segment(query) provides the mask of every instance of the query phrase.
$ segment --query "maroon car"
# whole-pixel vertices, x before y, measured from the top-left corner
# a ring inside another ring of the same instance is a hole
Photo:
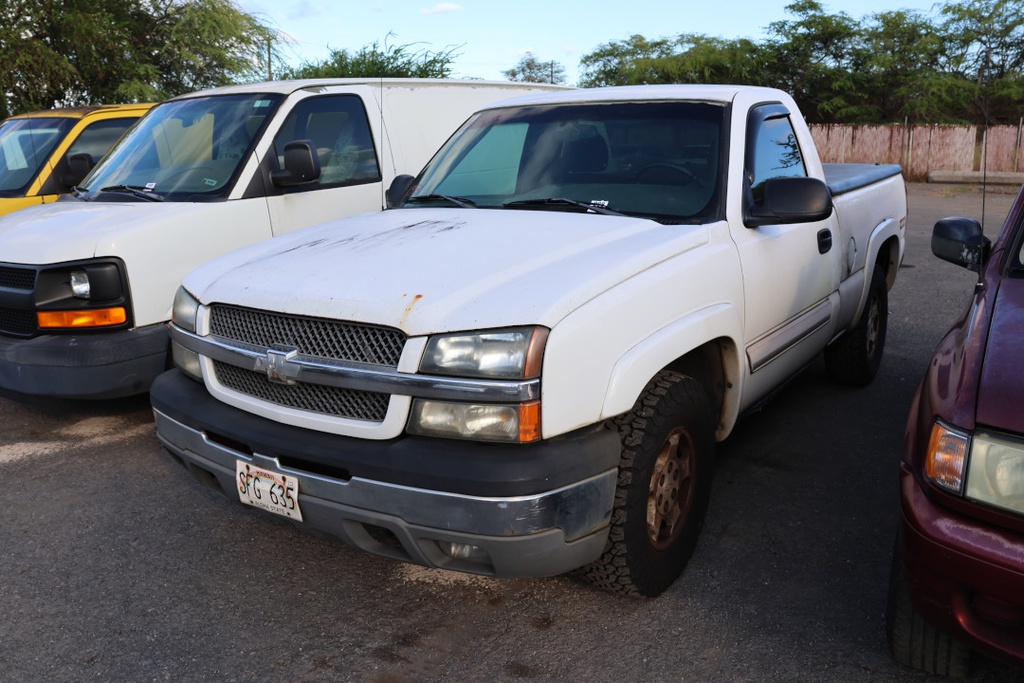
[[[1024,196],[1020,194],[995,245],[983,236],[979,222],[965,218],[944,218],[933,227],[932,250],[936,256],[980,273],[973,301],[962,320],[941,340],[917,392],[908,419],[900,471],[900,517],[890,585],[887,633],[894,656],[901,664],[958,678],[966,677],[971,648],[1024,667],[1024,343]]]

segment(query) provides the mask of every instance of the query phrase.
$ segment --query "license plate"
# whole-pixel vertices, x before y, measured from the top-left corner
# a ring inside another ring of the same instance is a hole
[[[299,483],[297,477],[282,474],[254,466],[239,459],[236,463],[236,479],[239,498],[242,503],[301,522],[302,518],[298,497]]]

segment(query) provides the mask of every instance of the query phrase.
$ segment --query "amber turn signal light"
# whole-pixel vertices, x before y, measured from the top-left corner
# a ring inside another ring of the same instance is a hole
[[[104,327],[118,325],[125,323],[127,319],[126,309],[121,307],[102,309],[91,309],[75,311],[45,311],[37,312],[38,327],[45,329],[75,329]]]

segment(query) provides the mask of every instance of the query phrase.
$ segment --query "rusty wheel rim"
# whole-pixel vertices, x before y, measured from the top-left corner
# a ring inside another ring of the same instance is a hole
[[[691,507],[695,489],[696,455],[692,439],[686,430],[678,427],[668,435],[656,459],[650,481],[647,508],[647,527],[649,540],[656,549],[664,550],[670,547],[682,532]]]
[[[867,353],[870,358],[875,354],[881,334],[881,326],[880,305],[877,298],[872,298],[869,303],[867,314],[868,315],[866,331]]]

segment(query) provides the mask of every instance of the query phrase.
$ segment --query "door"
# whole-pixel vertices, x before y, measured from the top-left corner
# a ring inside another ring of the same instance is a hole
[[[298,101],[276,134],[269,153],[277,156],[269,161],[279,169],[283,163],[284,148],[287,143],[296,140],[309,140],[320,161],[320,177],[311,182],[285,188],[271,187],[268,203],[274,234],[278,235],[300,228],[360,213],[383,209],[382,178],[378,152],[363,99],[358,94],[344,93],[314,96]]]
[[[831,247],[835,214],[823,221],[768,225],[750,228],[741,224],[730,227],[739,252],[744,284],[745,304],[746,353],[748,368],[753,377],[763,373],[771,377],[764,380],[771,386],[793,373],[822,349],[830,334],[834,291],[838,288],[837,250]],[[804,158],[787,109],[778,103],[753,107],[748,117],[744,177],[744,207],[755,205],[762,200],[764,182],[772,178],[807,175]]]

